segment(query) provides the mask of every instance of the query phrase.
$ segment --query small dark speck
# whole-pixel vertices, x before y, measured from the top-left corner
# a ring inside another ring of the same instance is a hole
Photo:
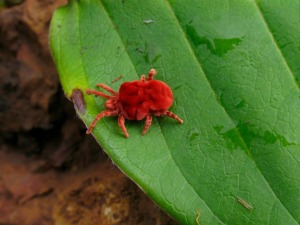
[[[71,100],[73,101],[74,105],[74,106],[76,110],[77,111],[82,114],[85,114],[86,110],[86,106],[83,96],[83,92],[79,89],[74,89],[71,96]]]
[[[171,89],[176,90],[182,87],[182,85],[177,85],[179,86],[175,86],[174,88]]]
[[[136,48],[136,51],[140,53],[144,53],[146,51],[140,48]]]

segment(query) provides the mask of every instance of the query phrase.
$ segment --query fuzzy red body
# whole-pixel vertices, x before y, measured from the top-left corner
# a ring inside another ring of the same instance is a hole
[[[96,124],[102,117],[109,116],[119,116],[118,123],[126,137],[129,137],[128,133],[125,126],[125,119],[132,120],[139,120],[146,119],[144,129],[142,134],[146,133],[150,126],[152,121],[152,115],[157,116],[161,116],[163,115],[171,117],[181,123],[184,123],[178,116],[167,110],[172,106],[173,100],[173,96],[172,91],[168,85],[164,82],[152,79],[157,72],[151,68],[147,80],[143,74],[139,80],[123,83],[120,87],[119,92],[116,92],[109,87],[103,84],[98,84],[98,86],[113,94],[111,96],[104,93],[93,90],[87,90],[87,94],[92,94],[103,97],[108,99],[105,104],[106,110],[98,114],[87,131],[87,133],[90,133]]]
[[[156,80],[151,80],[144,82],[140,81],[126,82],[122,84],[119,90],[119,106],[125,118],[129,120],[141,120],[145,118],[149,113],[152,114],[159,112],[167,111],[172,105],[173,101],[173,95],[171,90],[169,86],[163,82]]]

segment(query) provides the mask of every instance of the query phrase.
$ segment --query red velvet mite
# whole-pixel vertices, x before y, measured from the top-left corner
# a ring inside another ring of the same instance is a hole
[[[98,121],[103,117],[114,116],[118,116],[118,124],[127,138],[130,137],[125,126],[125,119],[132,120],[141,120],[145,118],[145,124],[142,133],[144,136],[151,125],[152,119],[152,115],[157,116],[167,116],[176,120],[180,123],[183,123],[183,120],[173,113],[167,110],[171,107],[173,100],[173,96],[172,91],[166,83],[158,80],[153,80],[153,77],[156,73],[155,69],[151,69],[146,80],[145,74],[141,76],[140,80],[136,80],[131,82],[125,82],[120,87],[119,92],[116,92],[109,87],[103,84],[97,84],[97,86],[102,88],[111,94],[110,95],[94,90],[87,90],[86,93],[90,95],[100,96],[108,99],[105,104],[106,110],[97,115],[92,123],[86,132],[88,135],[92,130]]]

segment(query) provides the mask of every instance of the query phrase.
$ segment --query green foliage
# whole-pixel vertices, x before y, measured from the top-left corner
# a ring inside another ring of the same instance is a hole
[[[259,0],[255,1],[245,0],[196,0],[175,1],[145,0],[141,1],[125,0],[73,0],[66,6],[57,10],[52,20],[50,40],[54,57],[66,95],[71,97],[73,90],[83,90],[85,105],[77,112],[88,126],[95,116],[104,109],[104,100],[84,94],[86,89],[95,89],[97,83],[104,83],[117,90],[122,82],[136,79],[154,67],[158,73],[155,78],[166,82],[173,90],[175,102],[170,110],[179,115],[185,122],[181,125],[168,118],[156,118],[146,136],[141,135],[143,122],[129,121],[125,122],[131,137],[126,140],[118,126],[116,118],[103,118],[94,129],[94,136],[114,162],[130,177],[161,207],[182,224],[196,224],[197,212],[200,208],[200,225],[213,224],[300,224],[300,105],[300,38],[299,1]],[[110,82],[121,74],[122,79],[114,83]]]

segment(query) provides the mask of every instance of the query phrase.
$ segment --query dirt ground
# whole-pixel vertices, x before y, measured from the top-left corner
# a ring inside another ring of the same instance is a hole
[[[76,116],[72,103],[65,98],[60,86],[57,73],[50,54],[48,42],[48,32],[51,16],[54,9],[67,2],[63,0],[26,0],[17,6],[13,4],[22,0],[6,1],[13,3],[9,7],[0,9],[0,225],[51,225],[55,224],[66,225],[72,224],[89,225],[93,224],[110,225],[118,224],[127,225],[175,225],[176,223],[158,208],[137,186],[115,167],[111,161],[103,152],[92,136],[85,135],[86,128]]]

